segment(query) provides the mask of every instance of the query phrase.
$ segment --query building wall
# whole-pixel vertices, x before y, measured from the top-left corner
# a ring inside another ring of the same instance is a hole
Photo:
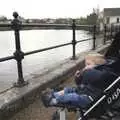
[[[117,23],[117,19],[118,17],[120,22],[120,16],[111,16],[105,16],[105,24],[107,24],[107,18],[109,17],[110,19],[109,20],[109,24],[116,23]]]
[[[104,29],[104,24],[102,23],[100,23],[100,31],[103,31]]]
[[[108,16],[104,16],[104,20],[103,21],[105,22],[101,23],[103,22],[100,22],[100,31],[103,31],[104,29],[104,24],[105,24],[109,27],[111,27],[111,24],[118,24],[117,22],[117,18],[119,18],[119,22],[120,24],[120,16]],[[109,25],[107,22],[107,18],[109,17]]]

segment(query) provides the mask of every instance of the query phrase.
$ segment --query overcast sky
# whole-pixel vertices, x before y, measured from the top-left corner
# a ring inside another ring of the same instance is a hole
[[[120,7],[120,0],[1,0],[0,3],[0,15],[3,15],[9,18],[12,18],[12,15],[13,11],[17,11],[19,14],[19,15],[24,17],[25,18],[46,18],[50,17],[51,18],[68,17],[74,18],[84,16],[84,17],[89,14],[93,11],[93,8],[95,8],[99,7],[100,10],[103,10],[103,8],[118,7]]]

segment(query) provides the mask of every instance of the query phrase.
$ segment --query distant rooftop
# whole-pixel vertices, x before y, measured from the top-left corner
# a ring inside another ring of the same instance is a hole
[[[120,16],[120,8],[104,8],[104,16]]]

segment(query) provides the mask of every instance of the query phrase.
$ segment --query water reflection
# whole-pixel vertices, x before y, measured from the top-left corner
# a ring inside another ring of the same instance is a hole
[[[28,31],[22,31],[20,32],[21,46],[22,51],[25,52],[40,49],[48,47],[65,43],[73,41],[72,40],[72,31],[70,30],[30,30]],[[39,70],[42,72],[45,69],[47,69],[55,64],[57,64],[61,62],[63,60],[67,58],[72,56],[72,47],[71,45],[60,48],[58,48],[40,53],[35,54],[33,55],[25,56],[24,60],[23,61],[23,66],[24,76],[26,76],[30,74]],[[15,43],[14,32],[12,31],[8,31],[4,32],[0,32],[0,43],[1,41],[0,48],[0,57],[4,57],[9,55],[13,55],[13,52],[15,52]],[[17,77],[17,73],[16,62],[15,60],[11,60],[6,62],[0,63],[1,70],[0,68],[0,76],[2,79],[12,81],[16,81]],[[92,45],[92,41],[85,41],[87,42],[83,42],[76,45],[76,52],[79,53],[86,50],[91,49]],[[86,31],[82,31],[78,30],[80,31],[76,31],[76,40],[86,39],[87,38],[91,37]]]

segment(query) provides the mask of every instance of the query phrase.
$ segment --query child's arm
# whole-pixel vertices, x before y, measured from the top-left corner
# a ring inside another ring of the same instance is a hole
[[[82,79],[82,75],[85,70],[91,69],[95,67],[95,65],[88,65],[84,67],[81,71],[79,70],[76,71],[75,75],[75,79],[74,79],[76,84],[79,85],[81,84]]]
[[[76,85],[80,85],[81,84],[82,76],[82,72],[84,71],[77,70],[75,74],[74,78]]]
[[[83,71],[86,70],[91,69],[95,67],[95,65],[88,65],[84,67],[83,70]]]
[[[80,77],[81,73],[80,70],[77,70],[75,74],[75,77]]]

